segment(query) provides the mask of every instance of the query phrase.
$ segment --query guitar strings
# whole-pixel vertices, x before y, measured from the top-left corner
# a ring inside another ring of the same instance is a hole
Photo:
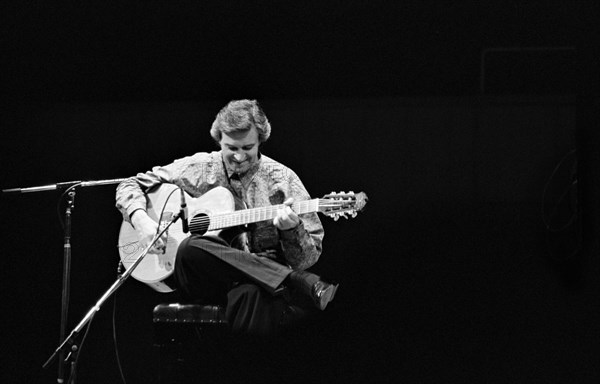
[[[197,224],[201,226],[213,221],[218,222],[229,222],[227,221],[235,222],[237,218],[259,218],[267,216],[265,220],[276,213],[278,209],[284,207],[284,204],[248,209],[245,213],[241,213],[241,211],[228,212],[228,213],[197,217],[192,219],[190,225],[195,225]],[[315,200],[303,201],[295,203],[291,206],[297,210],[302,212],[299,214],[308,213],[302,211],[310,209],[310,204],[315,205],[317,200],[316,198]],[[259,219],[256,221],[261,221],[264,219]]]
[[[244,221],[252,218],[249,222],[263,221],[273,217],[280,208],[284,207],[284,204],[248,209],[246,213],[241,213],[238,211],[208,216],[203,216],[195,217],[190,220],[189,227],[194,230],[207,228],[210,229],[212,223],[216,225],[230,226],[226,224],[239,225]],[[312,211],[316,211],[318,200],[318,207],[327,208],[339,208],[338,212],[352,210],[351,206],[344,208],[344,204],[355,202],[353,199],[344,200],[324,199],[314,199],[310,200],[297,202],[292,205],[293,209],[301,212],[299,214],[309,213],[311,210],[311,205],[315,206]]]

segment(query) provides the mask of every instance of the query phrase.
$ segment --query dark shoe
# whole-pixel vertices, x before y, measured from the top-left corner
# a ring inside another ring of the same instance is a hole
[[[326,306],[334,299],[336,292],[340,284],[332,284],[324,282],[319,280],[312,287],[312,296],[316,306],[321,310],[325,310]]]

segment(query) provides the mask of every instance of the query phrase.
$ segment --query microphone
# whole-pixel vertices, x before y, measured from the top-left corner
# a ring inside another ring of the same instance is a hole
[[[188,233],[189,232],[188,219],[188,213],[187,206],[185,198],[185,194],[182,188],[180,188],[181,197],[180,195],[181,209],[180,214],[182,221],[182,228],[184,233]]]

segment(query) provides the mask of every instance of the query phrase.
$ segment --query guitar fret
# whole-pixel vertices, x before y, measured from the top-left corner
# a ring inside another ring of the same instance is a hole
[[[259,215],[259,221],[263,221],[266,220],[267,214],[267,208],[263,209],[258,211]]]

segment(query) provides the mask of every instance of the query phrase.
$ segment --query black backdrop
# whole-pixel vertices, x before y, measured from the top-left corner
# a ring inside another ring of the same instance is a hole
[[[598,256],[595,189],[597,73],[586,68],[590,42],[580,47],[580,33],[589,31],[586,6],[543,7],[527,2],[441,6],[430,1],[395,5],[330,2],[322,5],[223,2],[59,6],[43,4],[4,5],[5,61],[2,113],[2,188],[25,187],[71,180],[98,180],[124,177],[197,151],[214,149],[207,130],[218,109],[232,98],[259,98],[275,129],[263,152],[296,170],[315,197],[334,190],[364,190],[371,197],[366,211],[350,221],[334,222],[325,218],[325,251],[315,270],[340,280],[343,287],[303,356],[319,349],[318,360],[308,369],[314,381],[339,382],[354,380],[435,382],[451,380],[505,382],[597,382],[598,330],[597,320]],[[59,221],[59,192],[2,196],[4,258],[3,279],[3,382],[54,382],[57,370],[40,368],[58,344],[62,266],[62,231]],[[79,361],[79,382],[120,382],[111,334],[114,313],[121,360],[128,383],[152,382],[155,377],[151,316],[152,306],[168,298],[133,280],[126,283],[95,318]],[[73,217],[73,256],[69,331],[116,278],[118,229],[121,219],[114,207],[114,186],[78,189]],[[567,47],[570,49],[489,60],[482,94],[481,52],[488,47]],[[576,63],[570,46],[585,52]]]

